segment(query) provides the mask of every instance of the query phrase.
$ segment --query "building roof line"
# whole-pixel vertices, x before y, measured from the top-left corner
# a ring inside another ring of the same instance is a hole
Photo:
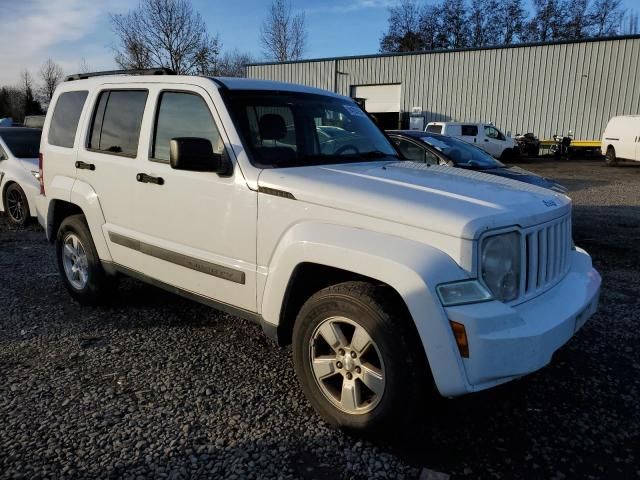
[[[613,41],[640,39],[640,34],[628,35],[602,37],[593,37],[576,40],[562,40],[546,42],[533,42],[505,45],[501,45],[482,47],[474,47],[450,49],[442,49],[392,53],[394,52],[385,53],[332,57],[317,58],[297,60],[281,62],[259,62],[246,64],[245,67],[295,64],[360,59],[422,55],[476,51],[508,49],[558,45]]]

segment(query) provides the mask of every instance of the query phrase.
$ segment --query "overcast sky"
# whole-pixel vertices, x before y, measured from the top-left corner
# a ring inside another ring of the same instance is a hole
[[[17,84],[20,70],[27,68],[36,76],[40,65],[49,57],[61,64],[66,73],[76,73],[83,56],[92,70],[115,68],[112,49],[115,39],[109,27],[108,13],[124,13],[138,4],[137,0],[0,0],[0,85]],[[399,0],[292,0],[294,9],[305,10],[308,30],[308,48],[305,56],[309,58],[377,53],[380,37],[386,25],[387,8]],[[270,0],[193,0],[194,7],[202,14],[211,33],[218,33],[226,50],[235,48],[249,52],[259,59],[262,55],[259,39],[260,26]],[[624,0],[626,7],[633,8],[638,0]]]

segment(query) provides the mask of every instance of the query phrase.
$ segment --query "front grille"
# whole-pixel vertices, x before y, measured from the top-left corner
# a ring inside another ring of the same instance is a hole
[[[520,300],[526,300],[539,294],[559,282],[565,275],[569,268],[569,256],[572,246],[571,216],[568,215],[560,219],[523,230],[523,265],[520,286]]]

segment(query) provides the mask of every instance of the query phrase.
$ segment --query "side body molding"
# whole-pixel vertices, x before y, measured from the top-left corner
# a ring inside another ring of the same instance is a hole
[[[435,289],[438,284],[467,278],[467,274],[448,255],[430,246],[390,235],[344,226],[316,223],[302,223],[294,226],[282,237],[271,259],[262,299],[262,315],[265,322],[274,326],[279,324],[283,300],[292,273],[300,263],[310,262],[342,269],[373,278],[389,285],[397,291],[404,300],[418,331],[440,393],[465,391],[467,383],[463,365],[445,312],[438,299]]]

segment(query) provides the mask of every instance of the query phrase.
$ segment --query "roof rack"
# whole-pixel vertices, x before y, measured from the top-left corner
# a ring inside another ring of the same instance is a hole
[[[115,70],[86,73],[80,73],[67,76],[64,81],[72,81],[91,78],[92,77],[114,75],[176,75],[174,70],[167,68],[150,68],[148,69]]]

